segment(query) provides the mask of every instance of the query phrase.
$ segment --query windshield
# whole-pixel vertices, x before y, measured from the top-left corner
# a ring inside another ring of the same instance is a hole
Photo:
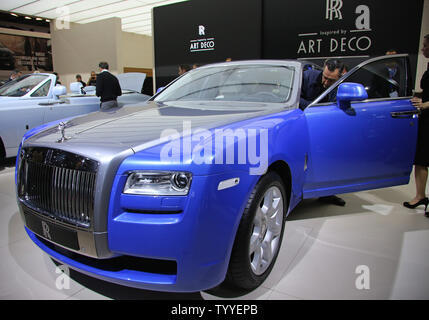
[[[174,101],[237,101],[254,102],[283,103],[290,100],[295,69],[293,67],[266,65],[236,65],[224,66],[226,65],[196,69],[191,71],[179,79],[159,94],[154,100],[159,102]]]
[[[48,78],[46,75],[34,74],[31,75],[27,75],[19,78],[15,80],[11,81],[0,87],[0,96],[18,97],[23,96],[29,92],[40,83]]]

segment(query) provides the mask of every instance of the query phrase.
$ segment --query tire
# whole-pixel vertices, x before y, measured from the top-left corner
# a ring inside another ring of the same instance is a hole
[[[269,172],[261,178],[250,195],[248,202],[240,222],[232,251],[225,283],[236,288],[248,290],[252,290],[258,287],[269,275],[274,265],[279,252],[283,236],[286,215],[288,203],[284,185],[279,175],[274,172]]]
[[[4,163],[6,158],[6,153],[4,145],[2,140],[0,136],[0,164]]]

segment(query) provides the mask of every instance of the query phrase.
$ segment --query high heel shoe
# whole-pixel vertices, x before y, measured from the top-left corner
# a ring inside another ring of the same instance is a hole
[[[404,206],[410,209],[412,209],[416,208],[416,207],[421,205],[425,205],[425,213],[429,203],[429,199],[426,197],[416,203],[412,205],[408,202],[404,202],[403,205]]]

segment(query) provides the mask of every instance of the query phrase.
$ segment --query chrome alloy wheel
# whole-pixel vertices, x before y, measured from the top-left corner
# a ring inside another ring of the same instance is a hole
[[[261,275],[268,269],[280,246],[280,240],[284,216],[283,199],[282,193],[278,187],[272,185],[265,193],[257,209],[253,222],[253,231],[250,238],[249,255],[252,271],[257,275]]]

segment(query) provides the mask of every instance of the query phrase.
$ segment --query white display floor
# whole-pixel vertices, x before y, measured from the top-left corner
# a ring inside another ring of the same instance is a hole
[[[323,204],[315,200],[304,200],[288,218],[281,250],[273,271],[261,287],[247,294],[240,294],[221,291],[184,294],[156,292],[128,288],[93,279],[72,271],[67,279],[62,278],[52,260],[30,241],[25,232],[16,204],[14,186],[14,161],[8,161],[5,166],[0,167],[0,299],[193,299],[251,299],[278,300],[301,299],[429,299],[429,219],[425,217],[423,207],[413,210],[404,208],[401,202],[410,200],[414,194],[414,178],[409,185],[342,195],[347,203],[345,207]]]

